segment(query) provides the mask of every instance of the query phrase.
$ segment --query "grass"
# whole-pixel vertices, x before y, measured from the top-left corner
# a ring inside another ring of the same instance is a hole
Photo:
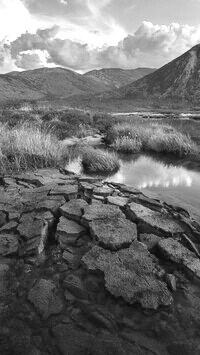
[[[119,161],[115,153],[106,151],[102,151],[101,149],[95,149],[91,147],[88,146],[83,149],[82,158],[82,164],[85,171],[91,173],[110,173],[118,170],[120,166]]]
[[[196,143],[187,134],[180,132],[170,125],[147,121],[144,123],[133,121],[132,123],[118,124],[111,128],[108,132],[106,138],[106,142],[115,150],[119,152],[128,153],[137,153],[141,151],[150,151],[160,153],[173,154],[178,156],[195,155],[199,154],[199,149]]]
[[[47,167],[53,167],[60,166],[63,161],[68,159],[69,152],[59,140],[49,131],[43,130],[40,125],[26,123],[10,128],[4,124],[0,124],[0,172],[1,174],[13,172],[18,172],[25,170]]]

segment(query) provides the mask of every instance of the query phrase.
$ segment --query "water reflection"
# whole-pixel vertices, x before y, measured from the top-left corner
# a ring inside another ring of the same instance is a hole
[[[191,187],[193,180],[193,173],[186,169],[181,167],[176,167],[159,162],[149,157],[145,156],[141,156],[138,158],[127,162],[121,161],[121,167],[119,171],[113,176],[107,179],[110,181],[114,181],[120,183],[124,183],[129,185],[133,185],[138,188],[141,189],[156,187],[168,188],[171,186],[175,187],[180,186]]]

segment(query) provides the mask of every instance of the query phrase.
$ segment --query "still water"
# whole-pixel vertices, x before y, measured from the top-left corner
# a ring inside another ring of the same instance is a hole
[[[124,155],[119,155],[120,164],[120,168],[118,172],[110,176],[105,177],[106,180],[125,184],[131,186],[133,186],[143,191],[146,195],[164,200],[168,203],[178,205],[188,210],[194,218],[195,217],[200,223],[200,161],[195,168],[194,164],[184,161],[175,161],[169,158],[155,156],[139,155],[126,156]],[[81,163],[80,159],[76,159],[67,166],[68,169],[78,173],[82,173]]]

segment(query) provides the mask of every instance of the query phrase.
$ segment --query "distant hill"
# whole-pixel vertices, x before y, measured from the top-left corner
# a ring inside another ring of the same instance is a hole
[[[75,96],[89,95],[106,91],[130,82],[131,77],[131,81],[135,80],[148,72],[152,72],[152,69],[144,68],[132,70],[112,69],[103,69],[99,71],[95,71],[89,72],[83,75],[70,70],[57,67],[59,68],[43,68],[19,72],[15,71],[5,74],[0,75],[0,102],[10,101],[33,100],[51,100],[64,99]],[[100,72],[104,74],[94,74]]]
[[[90,78],[94,80],[98,83],[102,83],[103,85],[107,86],[108,89],[120,88],[122,86],[126,85],[135,81],[155,71],[157,69],[147,68],[127,69],[128,70],[117,68],[105,68],[103,69],[90,71],[84,74],[85,77]]]
[[[13,72],[6,74],[0,75],[0,100],[1,102],[9,100],[31,100],[59,98],[66,98],[73,95],[79,95],[104,91],[108,88],[101,82],[97,82],[91,78],[84,77],[84,76],[73,71],[62,68],[42,68],[40,69],[31,70],[20,72]]]
[[[182,55],[166,65],[145,77],[119,89],[118,93],[123,99],[130,100],[150,100],[164,102],[165,100],[169,102],[175,102],[193,104],[198,104],[200,97],[200,43]]]

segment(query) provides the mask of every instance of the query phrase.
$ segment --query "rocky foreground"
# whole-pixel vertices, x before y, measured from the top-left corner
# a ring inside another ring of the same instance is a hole
[[[0,355],[7,355],[130,355],[200,355],[200,227],[185,210],[146,197],[136,189],[119,184],[103,183],[97,179],[80,177],[55,170],[40,170],[34,173],[27,173],[12,177],[0,177]]]

